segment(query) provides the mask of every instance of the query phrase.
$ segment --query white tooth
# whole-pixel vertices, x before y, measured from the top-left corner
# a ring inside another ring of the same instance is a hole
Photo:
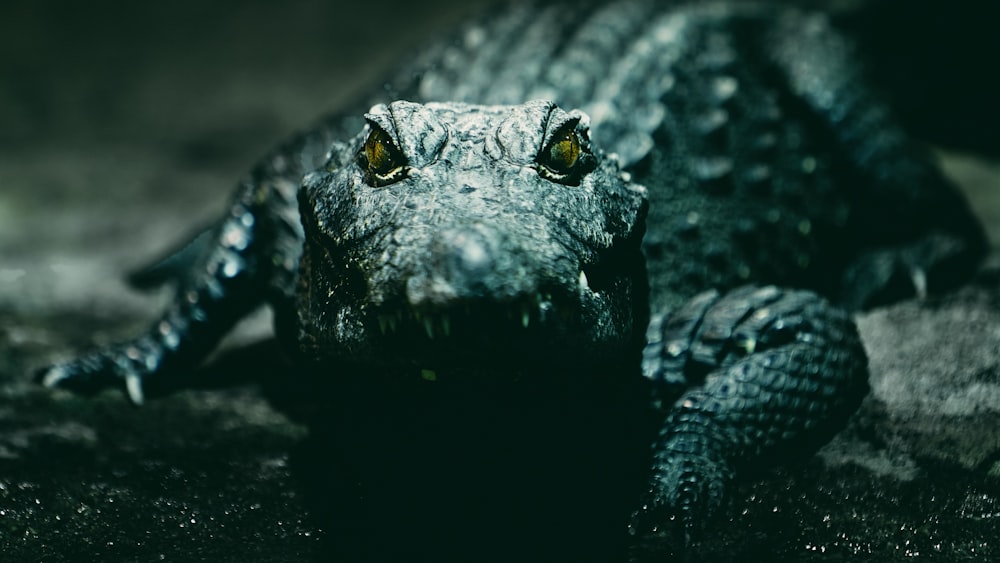
[[[433,322],[430,317],[426,317],[423,321],[424,327],[427,335],[429,339],[434,339],[434,331]]]
[[[450,317],[444,315],[441,320],[442,322],[442,332],[445,337],[450,337],[451,332],[451,328]]]
[[[386,321],[388,328],[390,332],[395,333],[397,325],[397,318],[393,316],[387,316]]]
[[[378,321],[381,334],[384,335],[386,334],[387,330],[388,319],[386,315],[378,315]]]
[[[527,306],[522,306],[521,315],[521,323],[523,328],[528,329],[530,322],[530,314],[529,310]]]
[[[579,283],[580,287],[585,289],[589,289],[589,281],[584,271],[580,270]]]
[[[917,267],[912,268],[910,273],[912,282],[918,299],[921,300],[925,300],[927,296],[927,276],[924,269]]]
[[[138,375],[131,373],[125,376],[126,389],[129,397],[135,405],[142,405],[144,402],[144,394],[142,388],[141,379]]]

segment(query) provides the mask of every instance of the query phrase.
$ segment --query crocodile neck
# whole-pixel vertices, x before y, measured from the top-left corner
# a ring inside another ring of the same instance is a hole
[[[692,50],[689,34],[698,32],[705,20],[723,21],[733,9],[703,5],[682,10],[668,9],[669,3],[638,0],[625,0],[611,3],[515,3],[464,26],[450,40],[440,42],[407,65],[396,80],[388,81],[376,96],[382,100],[405,99],[422,102],[445,101],[484,104],[519,104],[532,99],[549,99],[564,107],[581,109],[591,115],[595,140],[608,151],[619,155],[625,167],[640,160],[653,146],[652,134],[660,125],[665,113],[660,99],[675,85],[670,69]]]

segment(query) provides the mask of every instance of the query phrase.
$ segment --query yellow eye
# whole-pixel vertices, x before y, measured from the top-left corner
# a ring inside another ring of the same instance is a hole
[[[595,163],[594,157],[587,150],[575,124],[571,124],[555,135],[553,139],[537,158],[539,174],[549,180],[568,185],[575,185],[579,183],[580,179],[590,171]]]
[[[364,149],[369,171],[379,175],[385,175],[393,170],[393,169],[403,165],[402,159],[389,136],[386,132],[375,127],[365,142]]]
[[[564,173],[569,171],[576,163],[579,157],[581,150],[579,140],[575,132],[570,130],[565,133],[551,144],[549,151],[549,166],[558,172]]]
[[[394,182],[405,177],[406,158],[396,147],[388,133],[380,128],[373,126],[371,131],[364,144],[363,149],[359,157],[359,164],[366,173],[366,180],[373,186],[383,186]]]

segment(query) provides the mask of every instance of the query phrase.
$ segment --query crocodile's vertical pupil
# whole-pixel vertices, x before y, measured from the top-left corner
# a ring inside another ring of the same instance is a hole
[[[551,144],[549,151],[549,164],[556,170],[560,172],[565,172],[570,170],[576,163],[580,155],[581,149],[578,137],[574,130],[567,130]]]
[[[386,132],[378,128],[374,128],[365,143],[364,148],[369,170],[373,173],[384,176],[402,163],[396,162],[396,150],[392,144],[391,140]]]

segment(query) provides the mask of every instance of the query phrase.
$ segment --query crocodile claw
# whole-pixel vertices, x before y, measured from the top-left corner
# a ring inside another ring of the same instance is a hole
[[[126,353],[111,349],[104,351],[97,351],[72,361],[54,364],[37,370],[35,374],[35,380],[45,387],[66,389],[78,394],[91,395],[112,387],[118,387],[127,395],[133,404],[140,405],[144,403],[143,373],[133,364],[137,362]]]

